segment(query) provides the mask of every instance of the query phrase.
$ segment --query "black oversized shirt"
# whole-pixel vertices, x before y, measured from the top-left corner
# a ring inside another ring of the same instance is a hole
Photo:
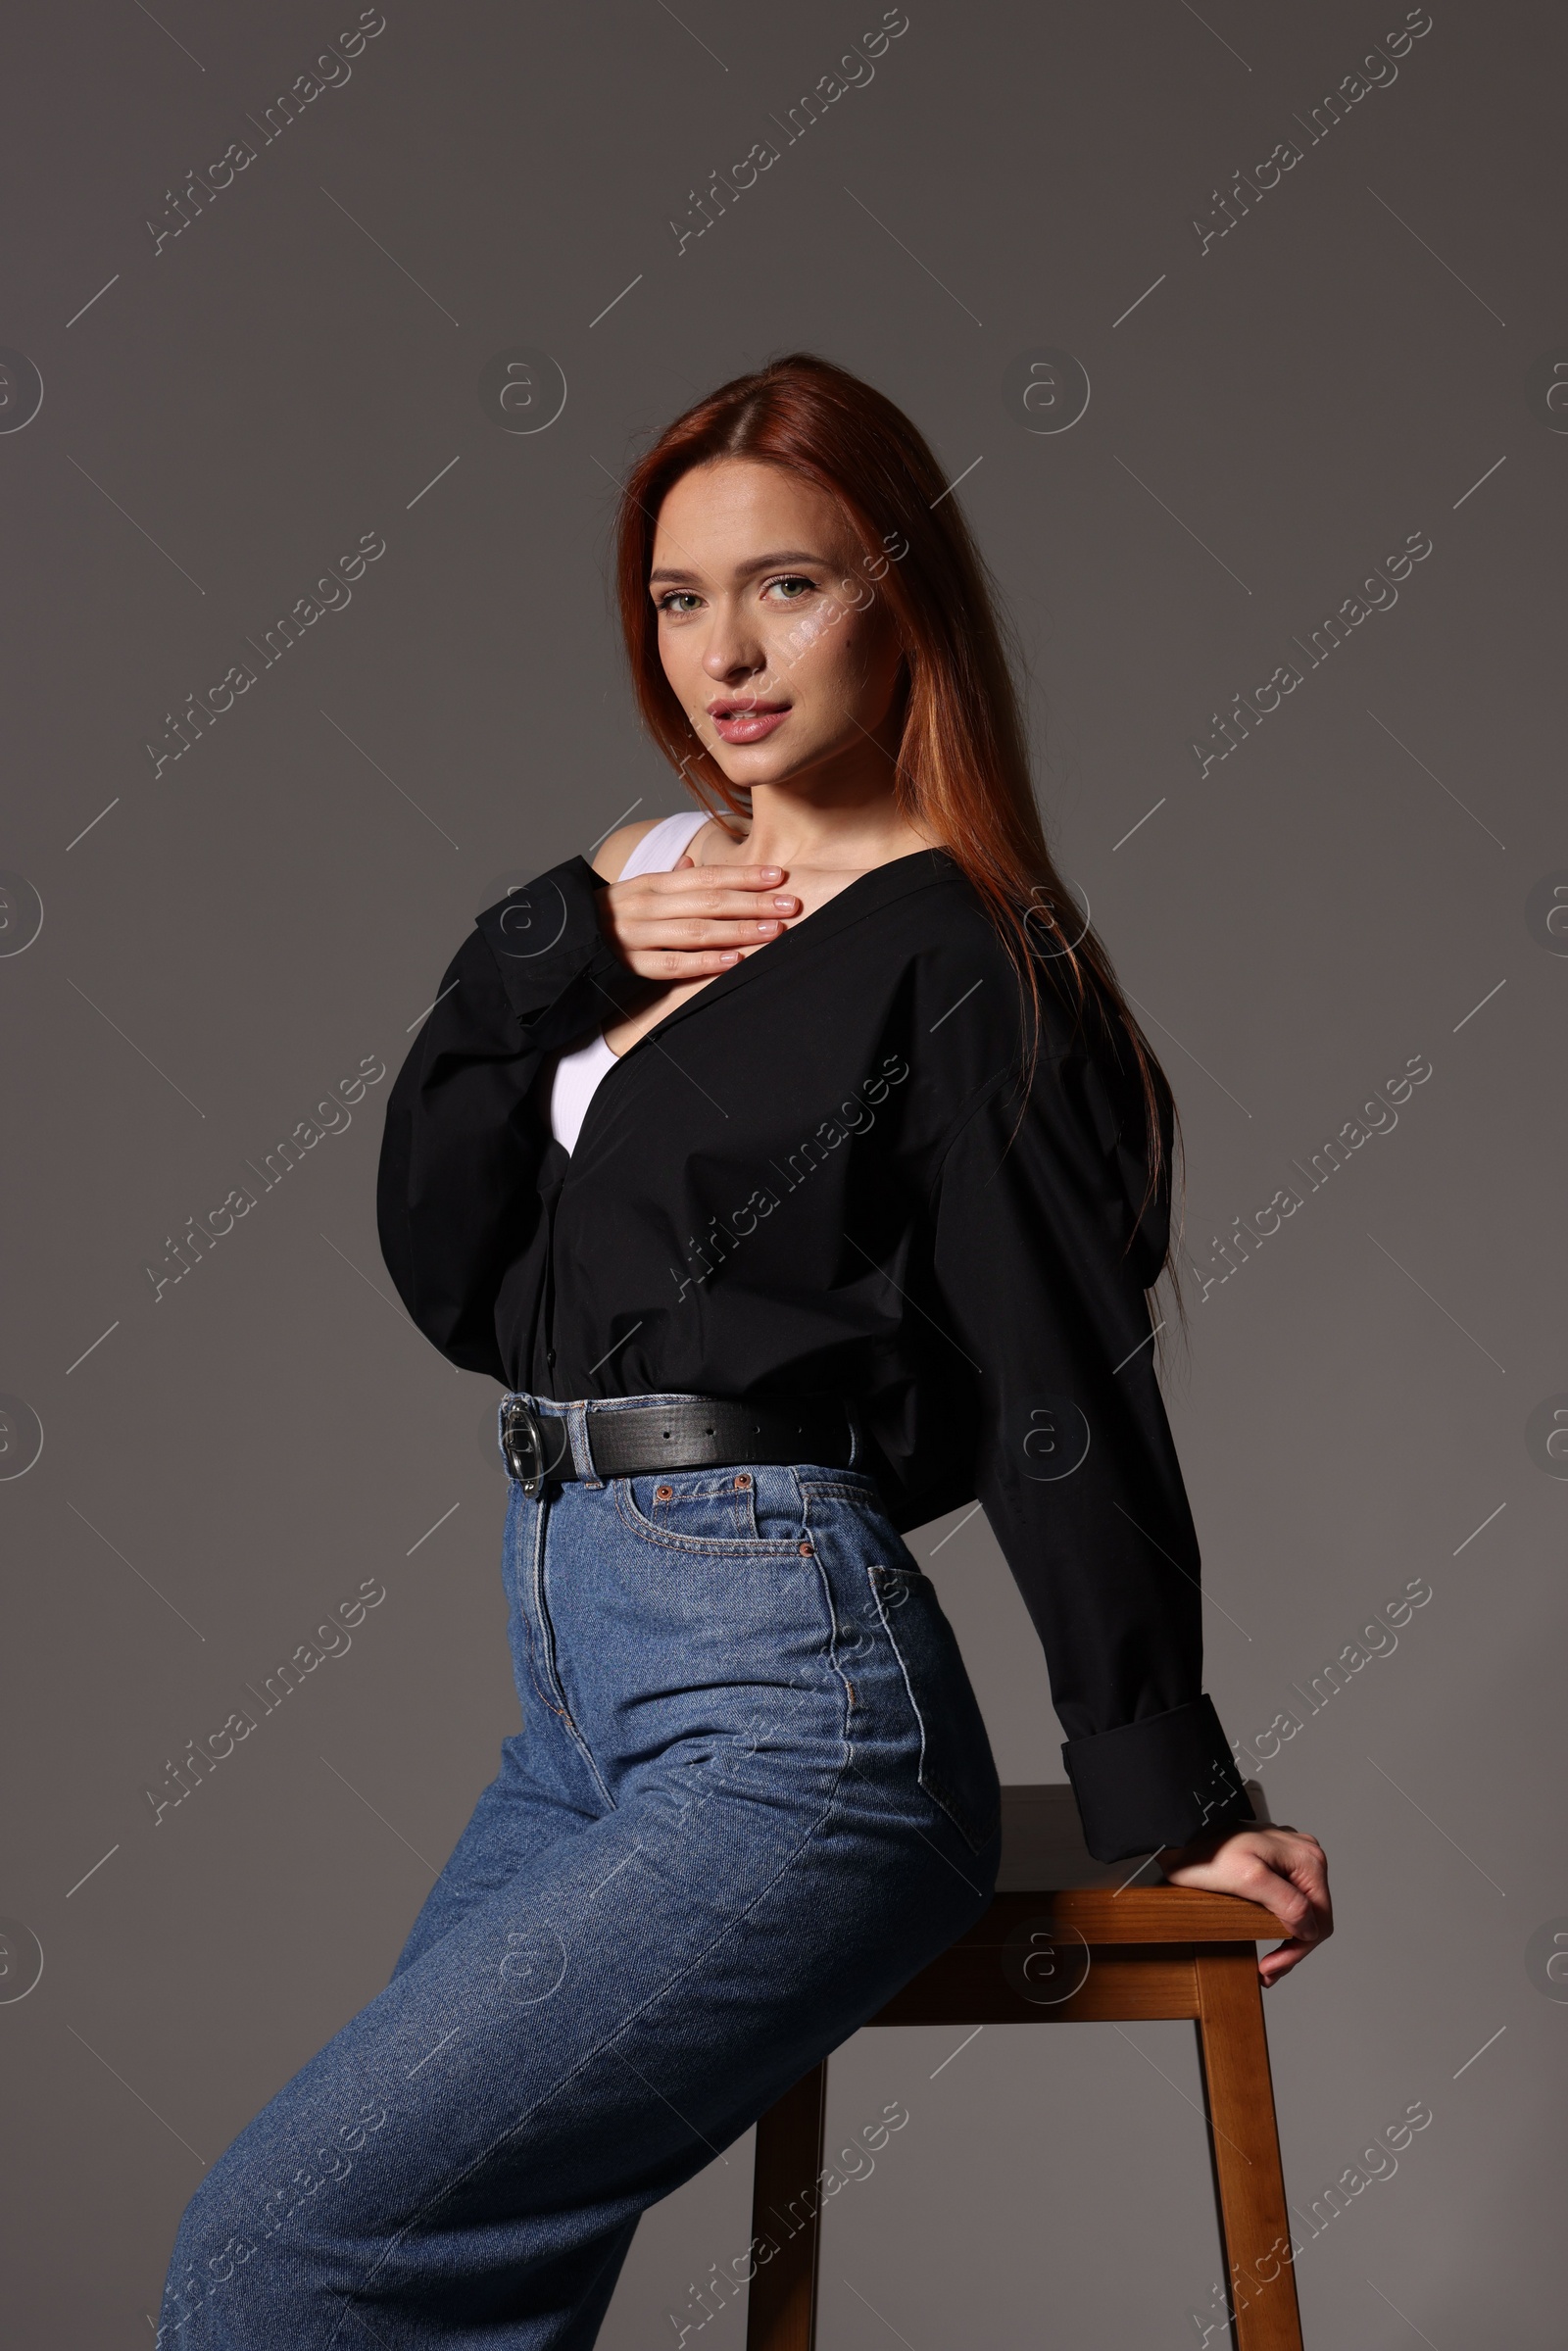
[[[1165,1188],[1148,1204],[1143,1095],[1125,1037],[1040,964],[1045,1026],[1027,1105],[1020,1085],[1021,992],[1012,963],[961,868],[940,849],[878,865],[675,1006],[605,1072],[570,1154],[549,1130],[551,1061],[647,998],[599,928],[594,868],[574,857],[481,915],[450,965],[387,1102],[377,1214],[385,1262],[415,1322],[450,1360],[520,1391],[570,1400],[677,1391],[745,1399],[830,1393],[856,1403],[891,1521],[902,1533],[979,1498],[1038,1630],[1090,1851],[1104,1861],[1132,1856],[1252,1816],[1215,1710],[1202,1690],[1199,1547],[1155,1375],[1146,1289],[1158,1275],[1168,1223]]]

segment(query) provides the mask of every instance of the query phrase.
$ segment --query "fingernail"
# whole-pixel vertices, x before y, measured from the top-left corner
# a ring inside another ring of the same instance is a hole
[[[765,881],[774,881],[782,878],[783,869],[776,866],[770,865],[760,868],[761,877]]]
[[[798,902],[792,896],[777,896],[774,901],[775,906],[786,912],[792,910]]]
[[[739,955],[735,952],[729,952],[720,955],[720,961],[727,964],[736,962]]]

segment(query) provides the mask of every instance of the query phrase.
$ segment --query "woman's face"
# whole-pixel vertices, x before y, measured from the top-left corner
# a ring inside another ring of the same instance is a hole
[[[658,612],[659,646],[666,676],[697,735],[729,779],[742,786],[784,782],[852,755],[851,766],[859,766],[889,717],[899,677],[900,652],[887,601],[875,591],[856,536],[833,498],[774,465],[725,458],[692,469],[670,489],[658,515],[649,589]],[[891,787],[892,770],[879,751],[872,756]]]

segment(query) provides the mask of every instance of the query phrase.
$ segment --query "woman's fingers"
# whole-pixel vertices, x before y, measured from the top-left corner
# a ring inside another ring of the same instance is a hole
[[[1325,1939],[1334,1930],[1332,1903],[1328,1886],[1326,1857],[1314,1838],[1301,1839],[1293,1863],[1292,1874],[1296,1884],[1306,1895],[1310,1910],[1313,1939]]]
[[[718,882],[708,869],[690,867],[633,877],[632,881],[609,885],[616,904],[644,918],[731,917],[758,912],[797,912],[800,906],[799,896],[785,889],[777,869],[744,869]]]
[[[724,868],[728,884],[735,887],[773,887],[783,884],[787,870],[775,864]],[[698,867],[687,853],[677,861],[674,867],[663,871],[655,870],[632,878],[655,885],[666,885],[693,875],[712,875],[716,869],[712,867]]]
[[[758,920],[669,924],[648,927],[633,925],[618,930],[613,941],[623,961],[639,975],[665,980],[722,969],[738,961],[741,950],[761,947],[780,934],[784,924]]]
[[[1259,1886],[1252,1897],[1271,1911],[1286,1930],[1286,1940],[1259,1959],[1259,1977],[1265,1988],[1293,1969],[1334,1931],[1325,1856],[1317,1840],[1287,1832],[1276,1835],[1260,1859],[1269,1884]]]
[[[782,916],[752,916],[748,918],[730,918],[675,916],[649,921],[633,917],[622,921],[617,931],[624,944],[636,948],[668,948],[689,951],[706,948],[756,944],[760,938],[775,937],[787,924]]]
[[[687,864],[669,872],[636,876],[627,882],[608,885],[600,895],[601,923],[624,962],[638,974],[665,980],[710,973],[735,962],[742,948],[754,948],[776,938],[802,908],[798,896],[778,888],[781,868],[740,868],[717,884],[707,870]]]
[[[1278,1920],[1288,1939],[1258,1960],[1260,1978],[1265,1987],[1292,1969],[1333,1932],[1333,1917],[1324,1851],[1316,1839],[1290,1830],[1261,1826],[1229,1834],[1211,1847],[1201,1842],[1193,1860],[1177,1863],[1174,1852],[1164,1872],[1171,1884],[1232,1893],[1259,1904]]]
[[[1266,1989],[1308,1955],[1316,1946],[1313,1940],[1292,1939],[1278,1945],[1258,1960],[1258,1971],[1261,1986]]]
[[[654,980],[670,981],[711,974],[737,964],[741,951],[711,949],[703,951],[644,950],[629,951],[621,949],[621,959],[637,975]]]

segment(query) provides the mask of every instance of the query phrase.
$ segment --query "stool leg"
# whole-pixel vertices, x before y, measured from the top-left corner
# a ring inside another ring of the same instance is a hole
[[[827,2063],[824,2059],[760,2118],[757,2127],[754,2180],[753,2233],[757,2264],[749,2288],[747,2351],[813,2351],[815,2341],[820,2179],[825,2123]]]
[[[1255,1950],[1250,1943],[1195,1946],[1200,2012],[1198,2028],[1229,2302],[1234,2308],[1233,2333],[1236,2351],[1303,2351],[1290,2231]]]

